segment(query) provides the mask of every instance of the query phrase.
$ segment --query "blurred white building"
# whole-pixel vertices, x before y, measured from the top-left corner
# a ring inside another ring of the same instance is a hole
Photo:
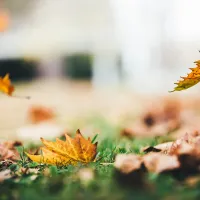
[[[47,71],[57,71],[57,67],[62,65],[61,60],[63,56],[82,52],[92,54],[94,59],[93,64],[93,83],[95,86],[102,85],[118,85],[120,81],[118,60],[120,55],[122,62],[122,70],[124,73],[124,84],[131,88],[142,92],[167,91],[173,88],[173,83],[180,75],[184,75],[188,70],[188,67],[193,67],[193,61],[197,60],[199,56],[198,50],[200,49],[200,28],[198,25],[200,0],[171,0],[167,1],[161,0],[72,0],[18,0],[24,2],[21,6],[17,14],[11,0],[8,0],[7,9],[11,8],[12,23],[8,31],[0,34],[0,58],[35,57],[41,57],[41,67]]]

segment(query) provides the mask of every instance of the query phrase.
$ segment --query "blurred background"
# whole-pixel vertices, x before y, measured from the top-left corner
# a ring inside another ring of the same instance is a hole
[[[30,100],[0,96],[0,107],[1,111],[0,122],[5,138],[18,127],[26,124],[27,113],[32,105],[43,105],[56,110],[58,123],[65,125],[72,119],[79,119],[83,116],[94,115],[102,115],[116,122],[121,117],[128,113],[138,112],[149,99],[162,95],[178,95],[167,93],[174,88],[173,84],[181,76],[186,75],[189,67],[194,67],[193,62],[199,59],[200,41],[200,29],[198,25],[200,0],[170,0],[166,1],[156,0],[62,0],[0,0],[0,76],[9,73],[16,87],[16,95],[31,96]],[[182,94],[197,94],[200,88],[197,86]]]

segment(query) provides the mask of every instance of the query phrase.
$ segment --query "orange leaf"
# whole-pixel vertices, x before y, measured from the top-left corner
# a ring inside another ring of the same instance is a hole
[[[175,83],[177,85],[174,89],[173,91],[169,91],[171,92],[184,90],[189,88],[195,85],[200,82],[200,60],[193,62],[197,65],[196,66],[195,68],[190,68],[191,72],[186,76],[188,77],[180,77],[184,80],[180,80],[179,82]]]
[[[31,122],[37,124],[41,122],[46,121],[53,119],[55,115],[52,109],[42,106],[32,106],[29,111],[29,117]]]
[[[9,74],[7,74],[3,77],[0,77],[0,91],[1,91],[6,94],[10,96],[11,96],[14,91],[14,87],[11,83],[10,79],[9,78]]]
[[[72,138],[66,134],[65,133],[66,141],[63,141],[57,138],[55,142],[48,141],[42,138],[41,139],[41,140],[45,147],[41,147],[41,155],[31,155],[27,153],[26,153],[29,158],[34,161],[40,163],[56,165],[60,165],[60,166],[72,164],[73,165],[77,164],[78,162],[87,163],[94,161],[97,151],[97,143],[93,144],[91,142],[89,137],[87,141],[84,137],[83,137],[80,131],[81,130],[77,130],[75,138]]]

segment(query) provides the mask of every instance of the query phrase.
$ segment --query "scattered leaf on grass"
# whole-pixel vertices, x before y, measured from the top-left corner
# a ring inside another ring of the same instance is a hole
[[[22,143],[18,141],[13,141],[15,142],[5,142],[1,144],[0,145],[0,161],[9,160],[15,161],[19,159],[19,154],[16,148],[17,146],[21,146],[22,144]]]
[[[169,148],[171,148],[171,147],[173,143],[174,142],[164,142],[166,143],[162,143],[155,146],[150,146],[141,148],[141,152],[147,153],[154,152],[160,152],[167,153],[169,152]]]
[[[142,160],[140,156],[133,154],[127,154],[129,155],[123,154],[118,154],[115,159],[115,163],[114,164],[115,168],[119,169],[121,172],[127,174],[140,168],[142,163]]]
[[[168,155],[164,154],[152,153],[146,154],[148,155],[143,156],[143,162],[145,166],[149,172],[159,173],[176,169],[180,167],[180,164],[177,157],[175,156]]]
[[[153,147],[148,147],[142,150],[148,153],[142,156],[138,156],[134,154],[127,154],[122,156],[120,155],[116,157],[115,163],[115,167],[123,173],[125,174],[134,172],[140,169],[144,166],[147,171],[159,174],[160,173],[170,173],[179,179],[183,179],[200,173],[200,136],[199,132],[195,132],[195,134],[186,134],[173,142],[169,142],[157,145]]]
[[[114,165],[116,169],[115,174],[116,179],[118,182],[122,187],[126,186],[129,187],[133,187],[141,190],[142,189],[146,187],[145,172],[146,172],[143,167],[142,162],[142,157],[138,155],[132,154],[118,154],[116,157]]]
[[[66,134],[65,133],[66,141],[63,141],[57,138],[55,142],[48,141],[42,138],[41,139],[41,140],[44,145],[45,146],[41,148],[41,155],[33,155],[26,153],[29,158],[34,161],[40,163],[63,166],[71,164],[75,166],[78,162],[87,163],[94,161],[95,158],[97,153],[97,143],[93,144],[91,142],[90,138],[87,140],[83,137],[80,131],[81,130],[77,130],[75,138],[72,138]]]

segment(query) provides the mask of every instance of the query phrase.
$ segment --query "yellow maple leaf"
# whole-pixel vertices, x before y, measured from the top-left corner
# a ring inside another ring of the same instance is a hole
[[[26,154],[31,160],[35,162],[54,165],[58,165],[60,166],[72,164],[73,165],[77,164],[78,162],[87,163],[94,161],[97,151],[97,143],[93,144],[92,143],[89,137],[87,141],[82,135],[80,131],[81,130],[77,130],[75,138],[72,138],[66,134],[65,135],[66,139],[67,140],[63,141],[57,138],[55,142],[48,141],[42,138],[41,139],[41,140],[45,147],[41,147],[41,155],[33,155],[26,153]]]
[[[187,73],[187,77],[180,77],[184,80],[181,80],[174,84],[178,85],[173,89],[175,90],[171,91],[169,92],[171,92],[184,90],[189,88],[195,85],[200,82],[200,60],[193,62],[197,65],[196,66],[195,68],[191,68],[190,67],[191,71],[188,75]]]
[[[7,74],[3,77],[0,77],[0,91],[2,91],[2,92],[7,94],[7,95],[11,96],[14,90],[14,87],[11,83],[9,76],[9,74]]]

